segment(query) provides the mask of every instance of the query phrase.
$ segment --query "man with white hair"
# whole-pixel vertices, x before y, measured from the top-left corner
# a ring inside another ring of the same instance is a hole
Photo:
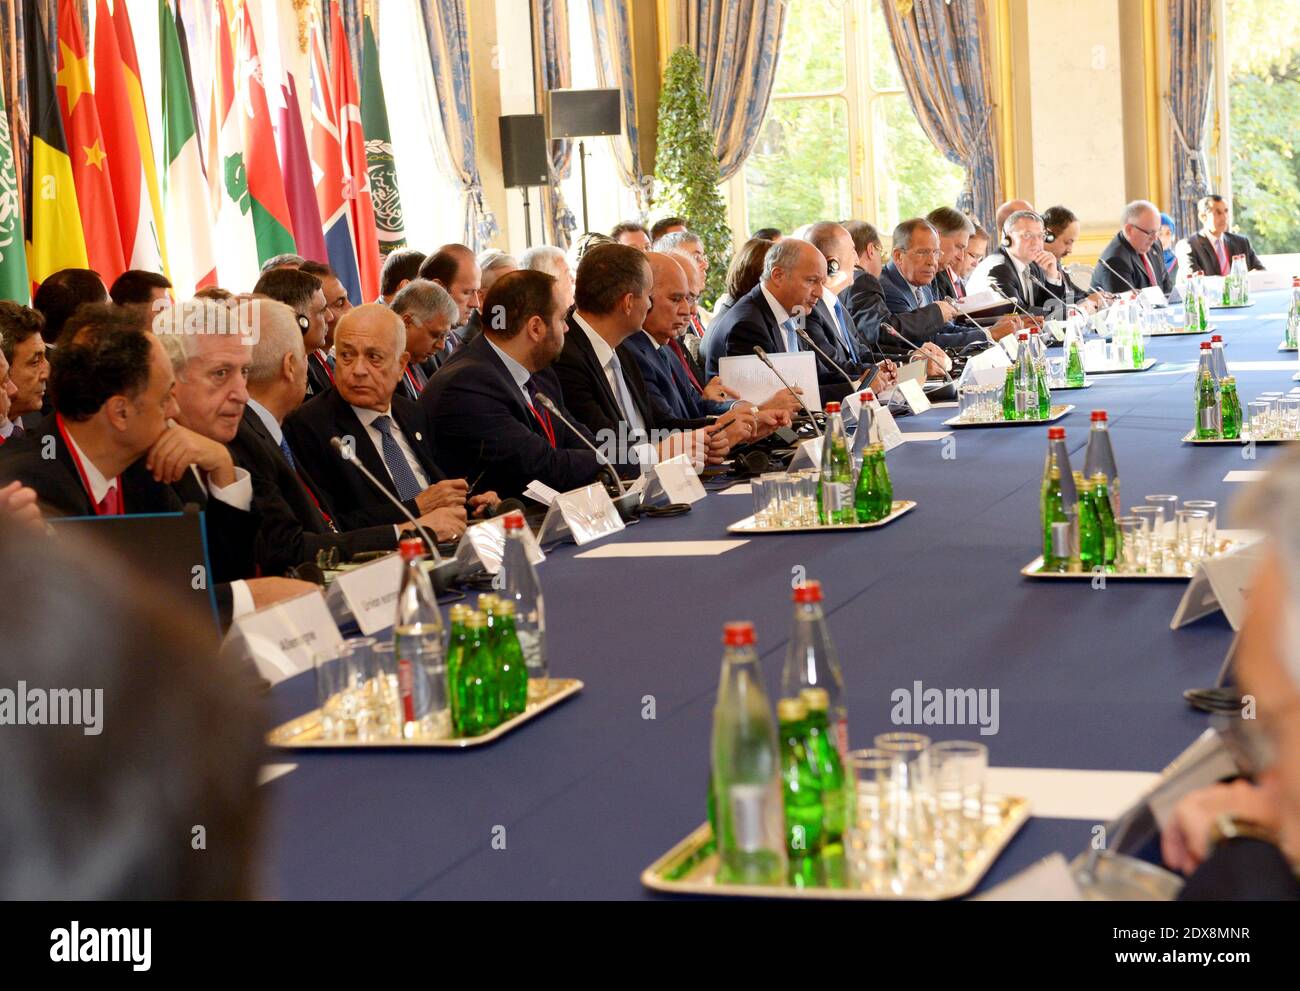
[[[556,246],[542,245],[530,248],[520,257],[520,268],[528,270],[539,271],[552,276],[557,282],[557,294],[566,310],[574,303],[574,273],[564,252]]]
[[[516,270],[521,266],[515,257],[499,249],[489,249],[480,253],[477,258],[478,263],[481,270],[481,291],[484,295],[498,279],[509,272]]]
[[[680,250],[688,254],[699,269],[701,275],[707,278],[709,267],[709,261],[702,238],[698,234],[685,230],[665,234],[654,243],[653,251],[667,253]]]
[[[418,399],[431,374],[426,362],[436,371],[444,359],[446,339],[458,316],[458,307],[449,293],[440,285],[429,280],[417,279],[408,283],[393,299],[390,307],[403,321],[406,331],[406,349],[410,359],[399,386],[402,394],[413,400]]]
[[[435,462],[433,428],[423,406],[395,393],[407,363],[405,327],[400,317],[382,304],[366,304],[351,311],[336,327],[335,389],[304,404],[284,421],[283,428],[302,472],[320,500],[333,507],[335,525],[342,530],[384,524],[401,525],[406,519],[352,464],[346,463],[332,443],[337,437],[411,514],[417,516],[448,508],[453,516],[446,537],[457,538],[466,526],[466,505],[479,513],[499,501],[493,492],[471,495],[465,479],[447,479]]]
[[[1300,734],[1300,540],[1293,522],[1300,511],[1300,458],[1291,453],[1248,493],[1242,517],[1265,533],[1264,554],[1252,582],[1235,662],[1242,692],[1242,709],[1224,731],[1241,739],[1254,764],[1251,776],[1193,791],[1180,801],[1161,835],[1162,857],[1170,867],[1191,875],[1180,897],[1184,900],[1300,900]]]
[[[293,311],[287,306],[271,300],[247,299],[236,306],[237,323],[259,330],[247,376],[248,401],[235,437],[228,444],[236,464],[250,472],[254,493],[254,506],[261,520],[253,553],[263,575],[278,575],[304,562],[315,562],[318,552],[336,548],[343,562],[362,552],[395,550],[401,528],[384,525],[340,532],[332,524],[332,507],[314,497],[303,481],[291,447],[282,429],[282,421],[302,404],[306,385],[306,353]],[[455,528],[450,512],[444,509],[427,515],[423,521],[434,532],[451,534]]]
[[[1101,254],[1093,272],[1091,288],[1117,294],[1154,286],[1168,294],[1173,289],[1173,280],[1163,261],[1163,252],[1159,243],[1160,212],[1154,203],[1144,200],[1138,200],[1126,205],[1121,221],[1122,226]]]

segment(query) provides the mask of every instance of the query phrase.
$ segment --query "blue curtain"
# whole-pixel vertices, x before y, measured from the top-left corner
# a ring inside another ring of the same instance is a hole
[[[326,3],[335,2],[338,6],[353,65],[359,67],[362,63],[363,52],[362,27],[364,12],[363,3],[373,10],[374,4],[365,0],[325,0]],[[332,39],[327,31],[324,39],[328,57],[332,60],[334,56],[328,49]],[[330,19],[327,9],[323,13],[323,23],[328,24]]]
[[[495,217],[486,207],[477,159],[467,18],[464,0],[420,0],[432,64],[433,75],[439,102],[439,110],[448,146],[448,154],[466,197],[465,244],[477,252],[486,247],[499,230]]]
[[[757,141],[773,89],[787,6],[780,0],[682,0],[686,42],[700,57],[722,179],[726,180],[739,171]]]
[[[622,135],[610,139],[621,180],[624,184],[635,191],[639,210],[644,212],[648,206],[652,177],[642,174],[631,43],[630,14],[627,0],[590,0],[598,82],[599,88],[617,88],[621,90],[624,110],[624,126]]]
[[[965,168],[966,181],[956,206],[977,218],[990,230],[1001,190],[989,65],[989,27],[983,0],[882,0],[883,12],[910,104],[925,134],[948,160]]]
[[[1213,73],[1213,0],[1169,0],[1170,79],[1167,100],[1172,130],[1171,153],[1172,167],[1169,212],[1177,223],[1177,229],[1184,237],[1197,230],[1196,201],[1210,192],[1208,185],[1208,166],[1203,149],[1206,133]]]
[[[539,95],[551,89],[570,88],[572,81],[568,9],[566,0],[532,0],[532,11],[540,51],[535,52]],[[543,191],[543,206],[546,236],[551,244],[567,249],[570,243],[570,233],[577,228],[577,221],[564,199],[560,183],[570,175],[573,143],[570,139],[556,139],[551,142],[550,157],[551,182]]]

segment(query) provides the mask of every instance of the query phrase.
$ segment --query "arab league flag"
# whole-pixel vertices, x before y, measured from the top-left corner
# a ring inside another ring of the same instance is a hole
[[[3,100],[3,88],[0,86],[0,299],[26,304],[30,299],[31,291],[28,283],[20,203],[9,123]]]
[[[212,214],[209,190],[201,168],[196,129],[189,93],[189,86],[175,21],[169,0],[159,0],[160,57],[162,80],[162,141],[165,169],[162,176],[165,223],[169,233],[171,278],[180,298],[188,298],[199,288],[216,284],[216,274],[210,227]]]
[[[361,93],[361,114],[363,131],[366,137],[366,158],[380,252],[384,255],[406,246],[403,216],[396,174],[395,162],[377,49],[371,17],[364,18],[364,36]]]
[[[31,133],[31,166],[25,187],[28,273],[34,287],[51,274],[65,268],[87,268],[88,262],[70,157],[55,90],[42,22],[37,12],[35,0],[27,0],[24,10],[24,22],[29,32],[25,43],[26,69],[29,88],[29,118]]]

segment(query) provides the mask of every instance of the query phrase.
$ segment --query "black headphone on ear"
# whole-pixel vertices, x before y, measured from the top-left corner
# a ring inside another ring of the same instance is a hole
[[[1008,227],[1004,224],[1002,237],[1000,242],[1001,246],[1007,248],[1012,247]],[[1044,243],[1052,243],[1055,239],[1055,235],[1046,230],[1046,226],[1044,224],[1045,234]],[[1038,214],[1033,215],[1042,222],[1042,216]],[[1009,224],[1010,218],[1007,219]]]
[[[828,276],[835,276],[840,270],[840,264],[837,258],[829,258],[827,264]]]
[[[302,314],[297,314],[296,319],[301,332],[305,335],[308,331],[310,326],[310,321],[308,317]]]
[[[1049,229],[1045,225],[1044,230],[1044,243],[1049,244],[1054,243],[1056,239],[1056,235]]]

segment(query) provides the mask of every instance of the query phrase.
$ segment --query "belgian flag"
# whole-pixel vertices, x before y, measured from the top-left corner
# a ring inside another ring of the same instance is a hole
[[[29,117],[32,142],[31,167],[26,177],[24,191],[28,271],[34,287],[54,272],[70,267],[87,268],[88,259],[69,153],[53,79],[44,29],[34,0],[26,0],[24,14],[26,29],[26,69],[29,86]]]

